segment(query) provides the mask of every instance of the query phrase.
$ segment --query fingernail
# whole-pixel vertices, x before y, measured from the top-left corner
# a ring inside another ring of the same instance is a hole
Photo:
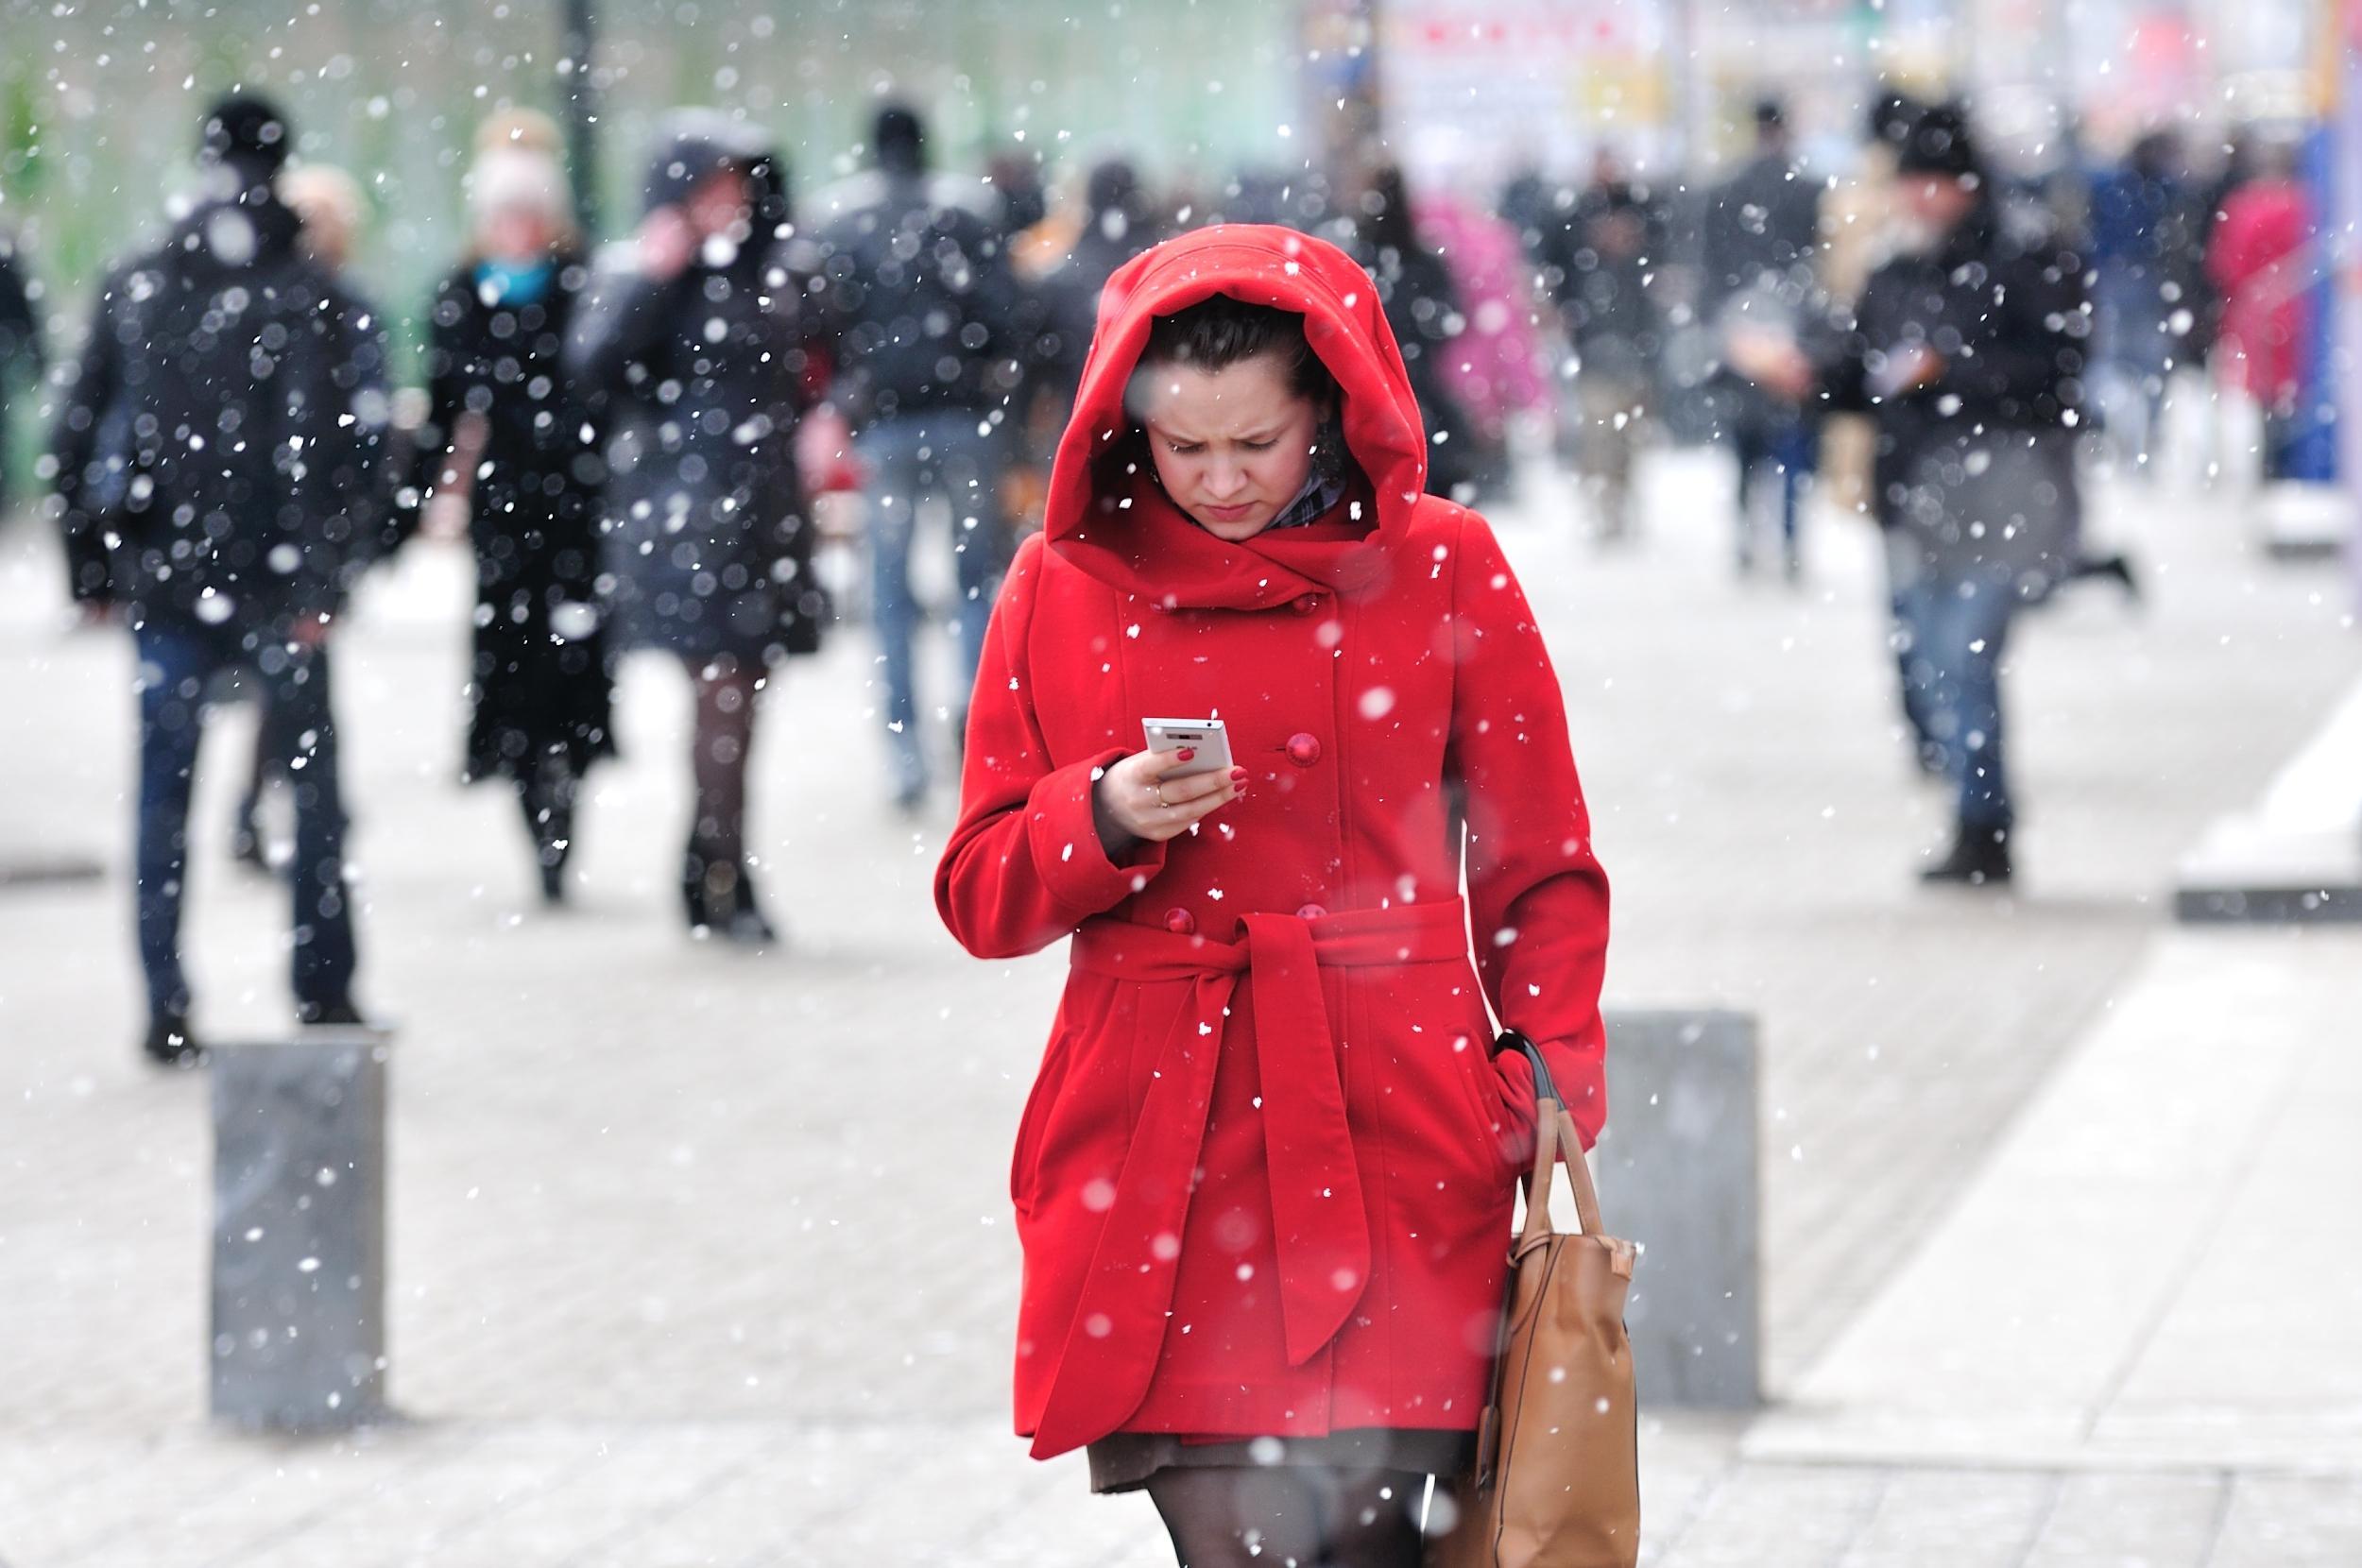
[[[1196,754],[1195,748],[1190,747],[1183,747],[1177,753],[1178,759],[1184,763],[1193,759]]]
[[[1241,766],[1231,769],[1229,775],[1234,782],[1243,783],[1249,776],[1247,770]]]

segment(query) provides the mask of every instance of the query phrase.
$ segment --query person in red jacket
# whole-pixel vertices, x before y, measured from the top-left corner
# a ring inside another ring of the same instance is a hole
[[[2304,254],[2315,231],[2310,199],[2297,179],[2293,149],[2274,145],[2262,153],[2256,178],[2234,190],[2224,200],[2207,248],[2206,270],[2224,300],[2217,357],[2224,376],[2260,405],[2265,424],[2264,475],[2268,480],[2286,477],[2293,442],[2301,428],[2297,407],[2302,378],[2299,353],[2309,331],[2309,270],[2318,264]]]
[[[1225,226],[1167,241],[1120,268],[1104,290],[1091,356],[1053,469],[1044,531],[1022,545],[988,628],[967,730],[961,817],[937,868],[937,908],[953,935],[980,958],[1019,956],[1072,936],[1067,986],[1017,1138],[1010,1183],[1025,1260],[1016,1357],[1016,1425],[1039,1458],[1088,1444],[1095,1491],[1148,1490],[1184,1562],[1415,1562],[1423,1475],[1456,1473],[1486,1402],[1516,1169],[1531,1155],[1534,1080],[1515,1053],[1491,1054],[1494,1018],[1537,1041],[1588,1145],[1606,1117],[1600,1016],[1608,903],[1550,661],[1521,588],[1482,517],[1424,491],[1427,444],[1404,364],[1367,276],[1329,244],[1275,227]],[[1222,718],[1237,768],[1181,777],[1175,754],[1141,749],[1145,718]]]

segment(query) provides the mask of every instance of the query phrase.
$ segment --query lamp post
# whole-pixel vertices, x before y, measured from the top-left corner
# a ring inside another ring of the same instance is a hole
[[[592,76],[596,24],[590,0],[564,0],[560,86],[565,98],[568,150],[577,207],[578,222],[585,234],[595,238],[599,230],[599,186],[596,151],[597,103]]]

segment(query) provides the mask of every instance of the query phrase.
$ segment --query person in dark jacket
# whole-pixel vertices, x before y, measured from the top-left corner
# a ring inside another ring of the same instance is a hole
[[[1026,302],[1038,323],[1031,358],[1028,397],[1054,404],[1053,433],[1062,430],[1080,383],[1094,332],[1101,294],[1109,277],[1127,261],[1157,241],[1156,215],[1132,164],[1123,159],[1108,159],[1093,166],[1086,179],[1084,222],[1067,256],[1040,281]]]
[[[1595,159],[1592,181],[1583,191],[1561,190],[1545,214],[1534,247],[1544,283],[1559,309],[1577,357],[1575,463],[1594,499],[1596,534],[1604,542],[1624,538],[1635,531],[1634,469],[1656,391],[1662,323],[1649,285],[1662,256],[1664,218],[1644,189],[1626,179],[1613,153],[1602,147]]]
[[[2140,137],[2122,163],[2094,180],[2091,192],[2090,261],[2094,269],[2105,414],[2114,447],[2137,471],[2152,464],[2169,378],[2190,356],[2208,300],[2203,254],[2207,213],[2188,177],[2179,137],[2168,130]]]
[[[290,140],[286,120],[264,99],[240,94],[219,102],[202,123],[203,197],[160,245],[111,271],[54,434],[57,480],[74,595],[94,617],[125,615],[139,643],[142,733],[137,870],[138,929],[151,1014],[145,1048],[160,1062],[187,1065],[199,1057],[177,939],[186,874],[186,822],[209,680],[237,668],[259,681],[291,742],[297,824],[293,882],[293,988],[304,1023],[359,1023],[351,990],[355,962],[327,643],[357,552],[384,503],[385,352],[379,326],[299,245],[299,221],[270,189]]]
[[[2080,418],[2088,338],[2082,261],[2023,214],[2003,211],[1959,110],[1942,105],[1923,112],[1900,147],[1896,198],[1910,224],[1913,244],[1871,275],[1849,331],[1824,368],[1822,388],[1832,407],[1870,411],[1876,423],[1874,502],[1887,535],[1903,624],[1902,665],[1907,703],[1915,704],[1957,797],[1957,831],[1949,853],[1924,872],[1925,880],[1994,886],[2010,881],[2016,805],[2006,775],[1999,670],[2014,614],[2071,575],[2079,556],[2080,516],[2071,432]]]
[[[758,699],[770,668],[784,656],[816,653],[828,605],[812,569],[813,535],[794,459],[795,428],[807,401],[799,281],[779,249],[790,228],[785,179],[772,146],[744,124],[710,111],[677,113],[662,131],[646,183],[646,214],[633,240],[604,254],[575,312],[563,364],[575,387],[607,397],[609,428],[601,529],[618,636],[624,646],[660,649],[680,659],[696,685],[694,821],[682,865],[682,896],[691,929],[753,945],[777,940],[759,906],[745,839],[745,780]]]
[[[1398,343],[1429,439],[1428,491],[1469,505],[1504,482],[1505,453],[1480,449],[1478,434],[1449,382],[1446,359],[1466,323],[1457,286],[1444,260],[1417,233],[1405,180],[1398,166],[1388,164],[1374,169],[1361,196],[1350,252],[1372,274],[1381,306]]]
[[[599,401],[564,363],[563,348],[590,277],[555,136],[509,136],[496,121],[467,179],[475,237],[469,255],[437,289],[428,312],[428,418],[419,445],[414,483],[427,496],[448,489],[464,503],[477,567],[466,778],[511,780],[534,844],[543,897],[562,901],[578,785],[593,761],[611,753],[609,680],[595,584],[598,568]]]
[[[0,519],[4,519],[11,500],[13,476],[9,470],[9,404],[17,389],[37,384],[46,366],[45,342],[35,306],[35,293],[13,236],[0,231]]]
[[[1715,329],[1727,366],[1734,338],[1762,332],[1801,344],[1807,335],[1807,317],[1824,313],[1816,271],[1822,184],[1798,162],[1789,144],[1784,109],[1776,100],[1765,100],[1754,109],[1755,156],[1709,196],[1702,225],[1703,280],[1700,315]],[[1742,574],[1753,570],[1756,500],[1767,479],[1778,486],[1784,568],[1791,582],[1800,575],[1799,526],[1803,483],[1815,467],[1816,428],[1800,403],[1727,371],[1716,377],[1729,409],[1727,428],[1738,469],[1737,560]]]
[[[830,194],[815,247],[838,380],[830,395],[854,428],[856,455],[868,474],[874,578],[873,605],[887,687],[883,711],[894,800],[906,811],[922,804],[929,780],[911,651],[919,614],[908,580],[917,507],[939,498],[950,510],[957,571],[961,709],[952,715],[955,735],[964,727],[965,699],[981,656],[984,632],[1012,546],[999,491],[1025,351],[1001,212],[974,197],[984,188],[930,177],[922,121],[909,108],[888,105],[875,118],[873,168]]]

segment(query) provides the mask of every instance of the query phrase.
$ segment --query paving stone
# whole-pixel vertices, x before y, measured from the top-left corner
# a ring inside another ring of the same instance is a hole
[[[2203,1474],[2066,1474],[2022,1568],[2204,1568],[2229,1488],[2222,1476]]]
[[[2242,1475],[2233,1482],[2230,1501],[2208,1568],[2349,1568],[2362,1561],[2362,1479],[2351,1474],[2327,1479]]]

